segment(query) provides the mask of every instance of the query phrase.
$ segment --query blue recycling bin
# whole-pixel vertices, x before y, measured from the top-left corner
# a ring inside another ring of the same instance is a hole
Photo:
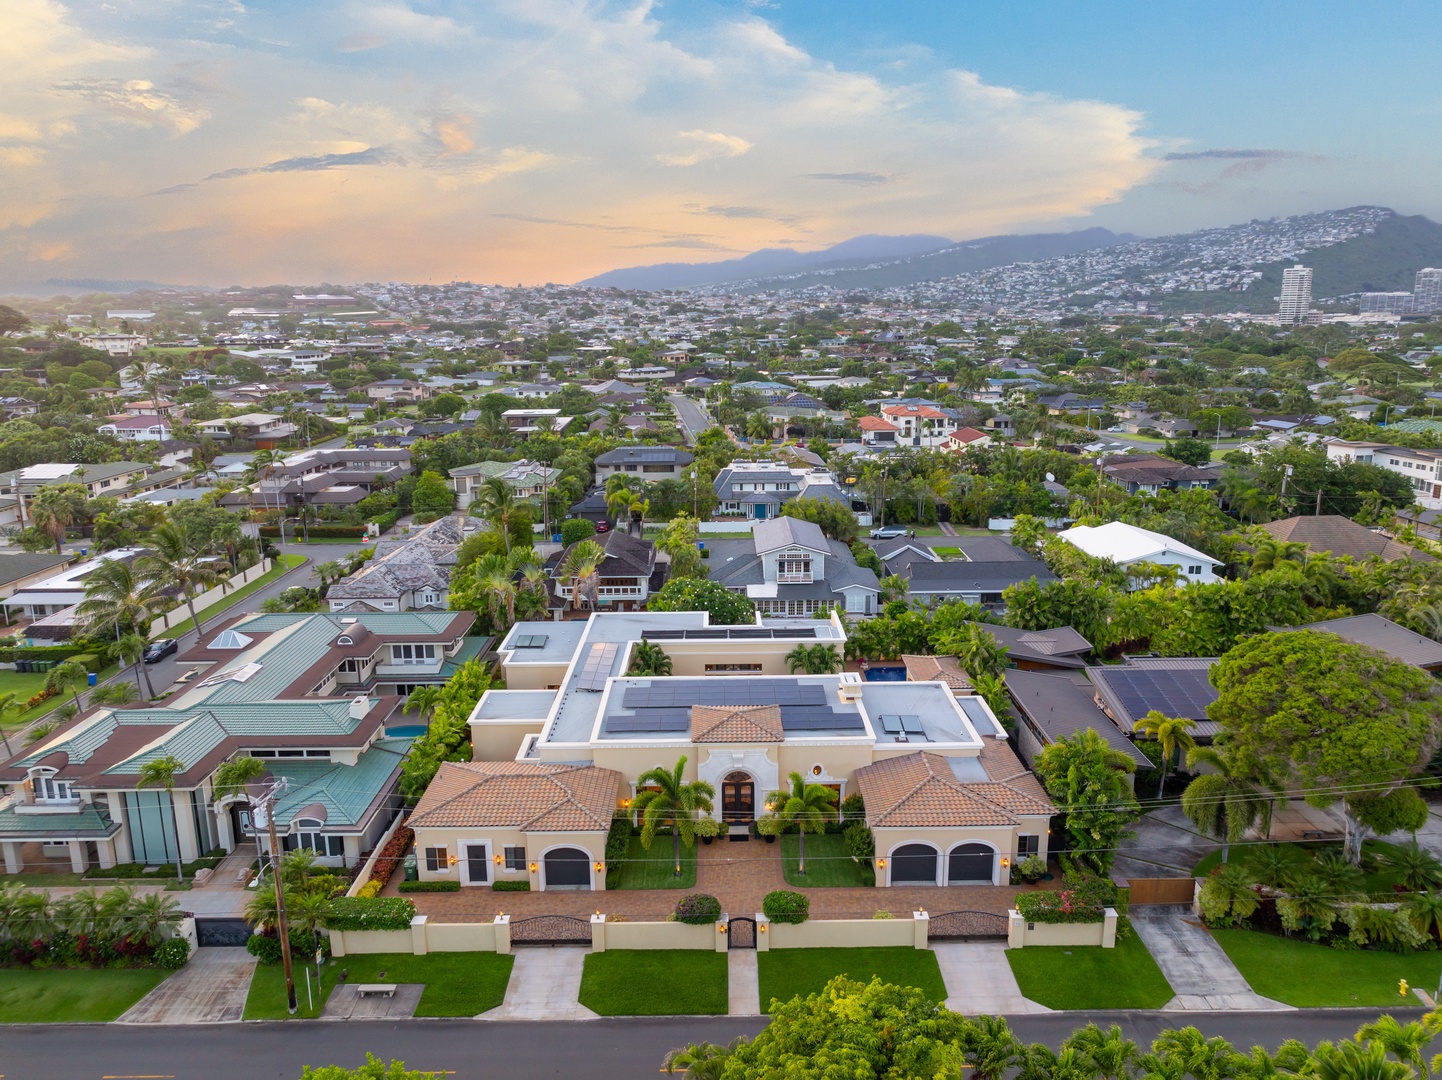
[[[87,674],[87,683],[89,687],[95,687],[98,682],[98,675],[92,672]]]

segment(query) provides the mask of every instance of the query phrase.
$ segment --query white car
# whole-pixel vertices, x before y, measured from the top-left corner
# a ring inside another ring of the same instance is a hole
[[[907,527],[896,525],[885,526],[874,529],[869,534],[871,539],[887,539],[904,537],[908,535],[909,531]]]
[[[1107,428],[1108,432],[1116,433],[1120,433],[1124,431],[1124,427],[1120,425],[1114,425]]]

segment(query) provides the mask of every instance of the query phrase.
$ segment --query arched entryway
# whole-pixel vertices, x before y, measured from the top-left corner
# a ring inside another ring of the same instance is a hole
[[[934,886],[937,882],[937,867],[938,851],[927,844],[905,844],[893,850],[891,857],[890,883],[894,885],[921,884]]]
[[[543,857],[544,874],[543,885],[544,890],[571,889],[589,889],[591,885],[591,856],[586,850],[569,847],[559,847],[546,852]]]
[[[948,858],[947,884],[992,884],[995,879],[996,850],[990,846],[982,843],[966,843],[951,849]]]
[[[723,820],[729,823],[748,823],[755,819],[755,781],[749,773],[737,771],[727,774],[723,779],[721,787]]]

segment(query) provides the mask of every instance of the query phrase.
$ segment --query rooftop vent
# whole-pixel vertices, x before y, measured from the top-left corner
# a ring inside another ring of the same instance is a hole
[[[863,683],[858,673],[852,672],[843,672],[840,677],[838,692],[839,699],[844,702],[856,702],[861,699],[863,688]]]

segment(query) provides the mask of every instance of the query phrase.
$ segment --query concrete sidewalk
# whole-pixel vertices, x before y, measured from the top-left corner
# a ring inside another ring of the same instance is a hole
[[[241,1021],[257,959],[242,948],[205,948],[196,950],[190,961],[119,1017],[117,1022],[124,1024],[198,1024]]]
[[[736,949],[728,952],[728,1014],[732,1016],[755,1016],[761,1014],[759,999],[759,969],[757,952],[753,949]]]
[[[967,1015],[1007,1015],[1045,1013],[1054,1011],[1023,996],[1005,955],[1006,945],[999,942],[940,942],[931,946],[936,956],[948,994],[945,1004],[948,1009]]]
[[[528,947],[515,950],[515,960],[503,1003],[497,1008],[480,1015],[477,1019],[496,1020],[574,1020],[597,1018],[596,1014],[578,1002],[584,961],[590,950],[571,947]]]
[[[1150,952],[1177,995],[1166,1007],[1167,1011],[1213,1010],[1283,1011],[1293,1008],[1255,993],[1217,942],[1188,907],[1180,905],[1158,905],[1130,908],[1130,923]]]

